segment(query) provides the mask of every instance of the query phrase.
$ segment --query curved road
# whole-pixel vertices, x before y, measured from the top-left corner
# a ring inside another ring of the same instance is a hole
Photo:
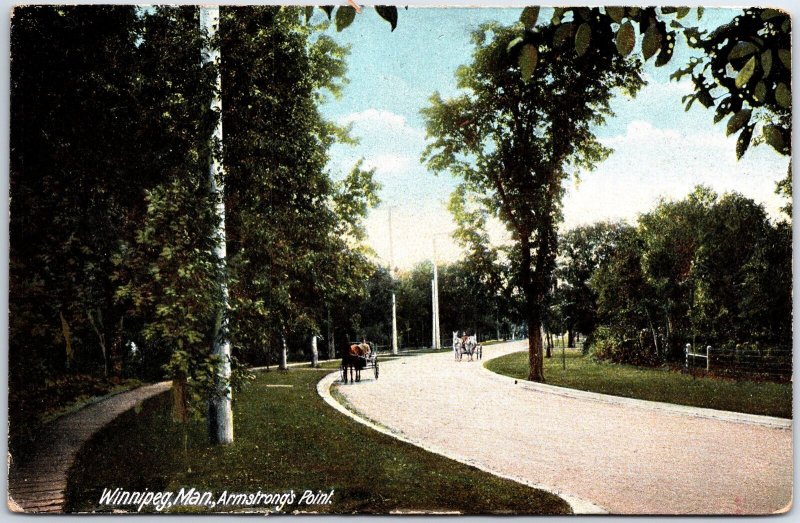
[[[409,357],[383,363],[378,382],[367,371],[363,382],[338,388],[355,410],[415,444],[504,476],[516,478],[592,502],[608,512],[622,514],[765,514],[789,510],[792,498],[792,433],[790,424],[770,418],[731,415],[717,411],[705,411],[713,416],[696,415],[699,409],[671,408],[662,404],[632,400],[622,401],[591,394],[564,394],[562,389],[520,384],[484,369],[481,362],[454,361],[451,352]],[[484,360],[526,348],[526,341],[484,347]]]

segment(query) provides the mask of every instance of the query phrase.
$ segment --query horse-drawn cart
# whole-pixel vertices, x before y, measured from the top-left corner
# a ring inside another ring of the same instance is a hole
[[[469,355],[469,361],[473,361],[473,356],[479,360],[482,358],[482,345],[478,343],[476,335],[468,336],[459,336],[457,332],[453,332],[453,350],[456,361],[460,361],[464,355]]]
[[[348,344],[349,351],[343,355],[340,371],[340,381],[348,383],[348,369],[350,372],[350,381],[360,381],[361,375],[361,371],[372,369],[374,373],[374,378],[377,380],[379,376],[379,368],[378,353],[374,349],[372,344],[369,344],[369,351],[365,351],[361,348],[363,344]]]

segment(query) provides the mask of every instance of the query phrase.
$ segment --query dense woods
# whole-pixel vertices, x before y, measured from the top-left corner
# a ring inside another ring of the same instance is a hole
[[[185,404],[199,415],[221,361],[209,353],[218,326],[234,346],[234,365],[276,361],[285,343],[299,351],[309,346],[311,335],[336,330],[345,333],[350,323],[342,304],[357,303],[365,291],[361,283],[373,269],[366,256],[361,220],[378,201],[372,174],[356,165],[348,174],[327,171],[327,150],[336,140],[349,140],[344,131],[321,117],[317,108],[325,96],[337,94],[345,72],[344,50],[308,23],[302,10],[271,7],[222,9],[220,36],[209,42],[196,7],[50,6],[16,8],[12,26],[11,123],[10,415],[12,436],[31,433],[44,412],[62,403],[111,389],[127,379],[179,378]],[[224,164],[227,256],[225,265],[215,251],[221,240],[216,204],[221,196],[212,188],[207,171],[212,154]],[[221,115],[211,108],[218,66],[223,84]],[[219,46],[222,64],[201,62],[201,49]],[[231,307],[218,319],[222,304],[221,280],[228,282]],[[225,143],[210,139],[218,118],[222,118]]]

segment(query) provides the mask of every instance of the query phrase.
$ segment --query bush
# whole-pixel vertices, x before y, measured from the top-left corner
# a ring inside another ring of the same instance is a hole
[[[642,343],[639,337],[626,336],[626,333],[606,327],[599,327],[593,335],[591,342],[591,355],[597,359],[610,361],[616,363],[622,363],[651,366],[659,363],[658,357],[653,347],[647,343]]]

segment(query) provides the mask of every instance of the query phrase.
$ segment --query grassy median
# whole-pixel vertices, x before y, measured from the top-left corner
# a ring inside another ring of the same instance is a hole
[[[433,511],[473,513],[569,514],[569,506],[557,496],[496,477],[378,433],[334,411],[316,394],[316,385],[326,371],[295,368],[285,372],[263,372],[237,399],[234,410],[236,443],[228,448],[208,446],[204,422],[179,425],[171,420],[168,394],[146,401],[140,409],[129,411],[110,424],[83,448],[70,475],[67,510],[72,511],[109,511],[112,507],[98,505],[103,488],[179,491],[181,487],[193,487],[201,491],[228,492],[281,492],[293,490],[299,495],[305,490],[334,492],[331,505],[287,505],[282,512],[313,511],[336,513],[387,513],[397,511]],[[174,507],[172,511],[217,511],[221,509]],[[266,511],[266,507],[250,507],[246,510]],[[135,512],[135,508],[116,507]]]
[[[578,352],[567,352],[563,363],[561,350],[556,350],[551,358],[545,359],[544,374],[547,383],[552,385],[619,396],[684,405],[787,418],[792,418],[792,389],[790,383],[739,381],[708,377],[697,377],[672,370],[645,368],[596,361]],[[528,379],[528,352],[518,352],[494,359],[484,364],[489,370],[519,379]]]

